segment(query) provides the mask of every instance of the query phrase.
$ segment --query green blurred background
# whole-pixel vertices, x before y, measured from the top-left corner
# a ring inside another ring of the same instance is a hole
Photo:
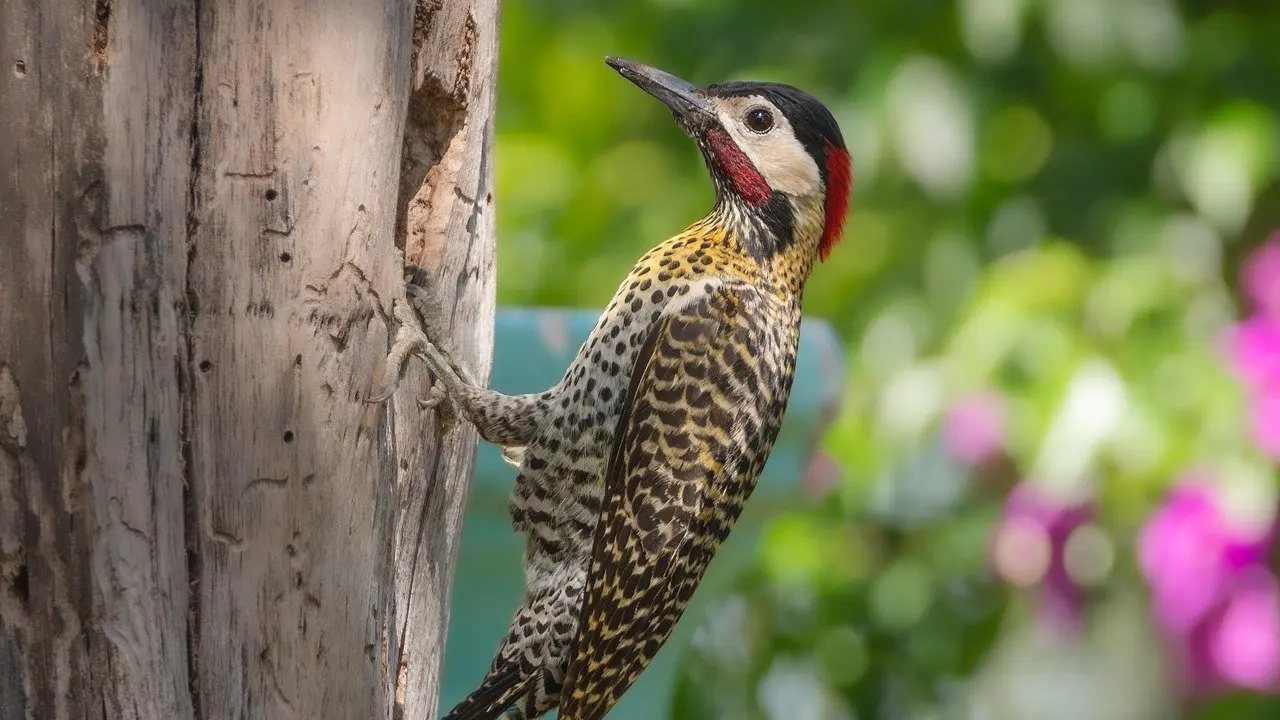
[[[603,65],[605,54],[648,62],[700,84],[730,79],[778,80],[800,86],[833,108],[854,158],[855,188],[843,244],[817,269],[806,294],[806,313],[830,321],[847,350],[845,398],[802,503],[769,523],[752,568],[706,619],[681,663],[683,680],[664,714],[680,718],[1049,718],[1280,717],[1275,701],[1242,694],[1184,703],[1164,667],[1133,558],[1133,533],[1170,484],[1191,462],[1223,463],[1273,482],[1271,468],[1248,446],[1243,395],[1222,367],[1216,337],[1239,314],[1236,275],[1244,254],[1279,226],[1280,6],[1266,3],[1148,0],[828,0],[801,3],[686,0],[604,3],[581,0],[515,0],[503,3],[496,163],[499,218],[499,301],[501,305],[602,307],[637,255],[704,214],[714,198],[701,158],[661,106]],[[987,571],[987,539],[1011,481],[1026,476],[1093,487],[1104,536],[1080,634],[1049,640],[1037,631],[1033,598],[995,581]],[[977,473],[948,462],[938,446],[939,419],[957,397],[990,387],[1006,395],[1010,416],[1004,467]]]

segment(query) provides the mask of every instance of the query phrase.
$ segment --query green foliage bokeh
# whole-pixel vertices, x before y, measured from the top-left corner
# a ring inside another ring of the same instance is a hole
[[[938,679],[971,675],[988,650],[1009,598],[983,577],[985,533],[999,509],[999,496],[954,501],[939,520],[904,529],[877,514],[876,497],[935,448],[937,418],[957,395],[997,387],[1011,402],[1009,452],[1020,472],[1089,476],[1115,544],[1115,608],[1140,587],[1133,579],[1130,535],[1164,490],[1191,464],[1220,462],[1271,472],[1248,445],[1243,397],[1222,366],[1216,337],[1239,312],[1235,288],[1240,259],[1280,224],[1280,5],[1182,0],[823,0],[801,3],[713,0],[659,0],[608,4],[578,0],[541,0],[503,4],[497,132],[500,303],[602,307],[638,254],[698,218],[714,200],[700,157],[662,107],[604,66],[604,55],[619,55],[651,63],[700,84],[731,79],[777,80],[800,86],[832,107],[854,157],[855,189],[843,244],[817,269],[806,294],[806,311],[831,322],[848,347],[845,403],[823,447],[839,470],[839,481],[827,499],[774,522],[736,601],[760,637],[737,670],[691,659],[689,676],[719,700],[682,690],[675,701],[687,717],[772,717],[759,686],[770,669],[805,668],[838,700],[812,717],[864,717],[896,696],[908,707],[938,701]],[[1063,422],[1064,400],[1084,378],[1122,398],[1099,439],[1065,460],[1045,446],[1046,433]],[[1243,718],[1257,698],[1231,698],[1196,711]],[[769,559],[780,553],[810,572],[780,579]]]

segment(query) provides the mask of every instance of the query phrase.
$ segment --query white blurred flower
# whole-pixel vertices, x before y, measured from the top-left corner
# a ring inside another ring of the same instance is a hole
[[[735,594],[720,601],[712,611],[707,613],[702,623],[695,632],[692,639],[692,644],[695,649],[719,666],[742,667],[749,661],[751,649],[749,628],[747,627],[749,606],[745,598]]]
[[[1086,477],[1101,446],[1115,434],[1121,423],[1128,405],[1125,381],[1107,361],[1095,357],[1083,363],[1068,384],[1066,395],[1045,437],[1031,475],[1044,482],[1064,489],[1073,488]]]
[[[1186,57],[1186,45],[1184,27],[1177,8],[1168,0],[1128,0],[1116,4],[1119,17],[1119,29],[1128,47],[1129,53],[1138,64],[1149,70],[1170,70],[1180,65]]]
[[[798,660],[787,658],[778,658],[772,664],[758,686],[758,700],[769,720],[856,720],[852,710],[826,688],[814,663],[808,660]]]
[[[1197,211],[1224,232],[1233,233],[1241,228],[1251,210],[1256,190],[1252,175],[1252,153],[1257,149],[1245,129],[1232,124],[1222,123],[1208,126],[1196,134],[1181,133],[1170,140],[1170,160],[1183,191]]]
[[[1119,4],[1110,0],[1047,0],[1046,30],[1050,41],[1059,54],[1072,63],[1081,66],[1096,66],[1109,60],[1115,50],[1117,30],[1113,13]]]
[[[881,313],[866,330],[859,350],[861,363],[871,372],[880,377],[887,376],[915,360],[921,343],[905,314],[890,310]]]
[[[917,364],[901,371],[889,379],[880,396],[877,417],[879,424],[892,435],[904,439],[916,438],[928,426],[941,410],[944,399],[944,380],[938,368],[930,364]]]
[[[1024,14],[1028,4],[1025,0],[961,0],[959,4],[960,26],[963,39],[970,53],[977,59],[992,63],[1008,59],[1017,49],[1022,39]]]
[[[951,199],[963,195],[971,181],[975,159],[973,120],[966,93],[947,65],[932,57],[916,56],[904,61],[891,78],[887,88],[887,108],[897,155],[904,169],[928,193],[937,198]]]

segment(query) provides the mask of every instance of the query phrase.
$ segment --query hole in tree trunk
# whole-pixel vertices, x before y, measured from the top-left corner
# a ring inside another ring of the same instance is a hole
[[[14,594],[18,597],[24,609],[29,609],[30,605],[30,594],[28,565],[24,562],[19,566],[11,582]]]

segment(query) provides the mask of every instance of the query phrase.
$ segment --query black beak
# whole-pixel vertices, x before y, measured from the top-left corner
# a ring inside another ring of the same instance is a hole
[[[637,62],[615,57],[606,57],[606,63],[624,77],[668,106],[681,124],[687,130],[693,130],[717,118],[716,112],[708,100],[693,84],[661,70]]]

